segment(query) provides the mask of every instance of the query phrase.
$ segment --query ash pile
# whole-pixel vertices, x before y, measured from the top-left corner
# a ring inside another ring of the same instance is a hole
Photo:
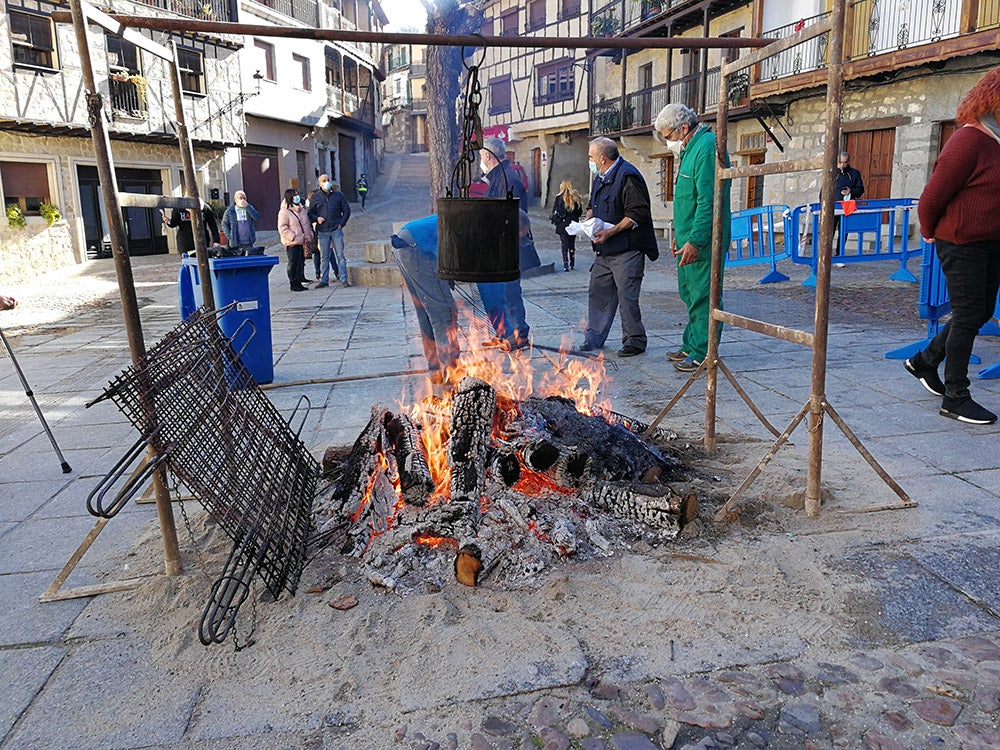
[[[646,426],[604,409],[582,414],[573,400],[558,395],[513,401],[479,378],[465,377],[447,399],[429,399],[406,415],[375,404],[368,424],[351,447],[330,447],[323,456],[323,482],[313,508],[319,541],[361,561],[364,573],[373,585],[399,591],[437,591],[454,579],[464,584],[514,588],[532,584],[545,569],[557,565],[612,555],[639,540],[654,546],[670,541],[697,512],[697,496],[681,496],[670,484],[685,479],[686,467],[668,451],[639,440]],[[651,436],[661,446],[672,436],[660,429]]]

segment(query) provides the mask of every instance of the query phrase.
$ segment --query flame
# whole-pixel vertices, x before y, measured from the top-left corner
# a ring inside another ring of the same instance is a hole
[[[416,544],[424,545],[432,549],[446,548],[457,551],[458,547],[458,540],[448,537],[440,537],[427,534],[414,534],[412,541]]]
[[[573,489],[564,487],[543,474],[522,467],[521,478],[513,485],[512,490],[526,495],[536,495],[544,491],[552,491],[567,495],[573,494]]]

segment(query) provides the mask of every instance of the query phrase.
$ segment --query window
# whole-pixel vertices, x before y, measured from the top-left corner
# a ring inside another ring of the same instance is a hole
[[[43,68],[55,69],[56,65],[53,28],[49,17],[20,11],[8,10],[10,34],[13,51],[13,61],[15,65],[24,65]]]
[[[254,46],[257,51],[258,60],[261,60],[261,67],[263,68],[265,80],[276,82],[275,59],[275,52],[272,44],[255,39]]]
[[[489,83],[490,100],[490,104],[488,112],[490,115],[499,114],[503,114],[511,112],[511,80],[509,75],[496,79],[491,79]]]
[[[544,27],[546,19],[546,0],[529,0],[528,7],[528,15],[526,31],[532,31]]]
[[[205,94],[203,56],[200,52],[193,50],[178,48],[177,52],[180,68],[180,80],[182,91],[188,93]]]
[[[519,34],[518,23],[518,10],[516,7],[511,10],[504,13],[500,18],[501,31],[500,36],[516,36]]]
[[[577,17],[580,14],[581,6],[580,0],[560,0],[559,5],[559,12],[558,14],[559,20],[563,20]]]
[[[536,105],[547,104],[573,99],[574,91],[573,58],[566,58],[537,67]]]
[[[494,19],[488,16],[484,21],[484,22],[480,30],[480,34],[485,37],[489,37],[494,35]]]
[[[113,70],[126,71],[131,74],[136,74],[140,73],[138,49],[135,44],[107,33],[106,38],[106,45],[109,68]]]
[[[293,62],[299,66],[301,71],[301,88],[306,91],[311,91],[311,80],[310,63],[307,57],[296,54],[292,55]]]
[[[665,204],[674,200],[674,157],[672,153],[660,158],[660,163],[658,173],[659,181],[659,194],[662,203]]]
[[[0,162],[0,179],[3,189],[5,206],[17,204],[26,215],[38,215],[41,204],[50,201],[48,170],[46,163]]]

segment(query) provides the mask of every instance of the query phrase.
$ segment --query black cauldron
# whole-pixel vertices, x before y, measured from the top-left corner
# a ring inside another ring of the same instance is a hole
[[[439,277],[446,280],[483,283],[512,281],[520,278],[519,247],[519,198],[439,198],[437,202]]]

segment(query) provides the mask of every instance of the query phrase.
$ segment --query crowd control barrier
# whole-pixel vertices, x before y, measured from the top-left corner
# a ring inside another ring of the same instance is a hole
[[[727,267],[769,263],[771,270],[759,280],[760,284],[786,281],[790,278],[776,270],[777,261],[790,257],[786,244],[779,253],[776,249],[775,234],[775,214],[782,222],[789,209],[787,205],[775,204],[733,212],[731,216],[731,239],[733,243],[728,252],[725,263]]]
[[[900,267],[889,277],[894,280],[916,282],[917,278],[907,269],[907,261],[919,253],[919,248],[913,248],[910,241],[911,219],[916,223],[917,198],[900,198],[896,199],[862,200],[856,202],[856,210],[845,216],[841,201],[835,204],[835,215],[838,220],[839,231],[832,258],[834,263],[851,263],[899,259]],[[811,266],[811,272],[801,285],[816,287],[816,265],[818,254],[820,203],[797,206],[787,215],[785,223],[785,246],[794,262]],[[849,251],[848,242],[851,237],[856,238],[856,246]],[[805,240],[807,236],[812,239],[807,249]],[[870,242],[870,251],[865,248],[865,241]]]
[[[913,343],[887,352],[885,357],[891,359],[907,359],[925,348],[940,330],[941,321],[951,310],[945,278],[940,266],[934,244],[928,244],[921,239],[920,243],[921,259],[921,270],[919,308],[920,316],[928,321],[926,338]],[[978,377],[982,379],[1000,378],[1000,361],[979,371]],[[990,320],[979,330],[980,335],[1000,335],[1000,329],[995,320]],[[994,319],[1000,319],[1000,294],[994,311]],[[979,356],[972,355],[969,363],[976,364],[981,362]]]

